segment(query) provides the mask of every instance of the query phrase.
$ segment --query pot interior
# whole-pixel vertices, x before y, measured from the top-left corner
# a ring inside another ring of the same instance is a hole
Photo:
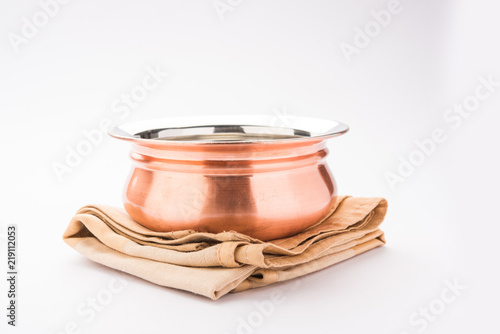
[[[259,140],[275,140],[310,137],[311,135],[308,131],[287,128],[244,125],[214,125],[212,126],[200,126],[176,128],[169,128],[149,130],[135,134],[134,137],[144,139],[151,139],[171,141],[192,141],[215,142],[250,141]]]

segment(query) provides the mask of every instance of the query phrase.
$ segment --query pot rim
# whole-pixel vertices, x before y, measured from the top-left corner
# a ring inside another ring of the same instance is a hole
[[[331,120],[309,117],[286,115],[212,115],[206,116],[173,117],[132,122],[114,126],[108,131],[109,135],[115,138],[144,144],[187,145],[254,144],[268,144],[294,142],[301,142],[313,140],[323,140],[342,135],[350,129],[346,124]]]

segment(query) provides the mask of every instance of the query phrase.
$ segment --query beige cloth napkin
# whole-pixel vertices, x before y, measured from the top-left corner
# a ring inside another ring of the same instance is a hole
[[[377,228],[383,220],[387,209],[386,199],[376,198],[339,197],[337,204],[328,217],[314,226],[301,233],[288,238],[264,242],[232,231],[215,234],[198,232],[191,230],[168,232],[154,232],[133,221],[123,210],[101,205],[93,205],[82,207],[72,219],[63,236],[64,242],[89,259],[107,266],[142,278],[159,285],[185,290],[208,297],[215,300],[230,292],[237,292],[295,278],[324,268],[384,244],[385,242],[383,232]]]

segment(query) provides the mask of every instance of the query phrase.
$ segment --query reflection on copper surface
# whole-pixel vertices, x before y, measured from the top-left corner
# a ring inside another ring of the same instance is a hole
[[[334,179],[325,163],[327,153],[324,140],[270,144],[220,144],[211,146],[183,145],[181,151],[174,145],[167,143],[160,145],[156,142],[151,145],[134,144],[131,156],[134,162],[133,169],[124,193],[125,208],[131,217],[143,225],[155,231],[170,231],[191,229],[216,233],[233,230],[263,240],[277,239],[295,234],[305,229],[324,217],[335,203],[337,192]]]

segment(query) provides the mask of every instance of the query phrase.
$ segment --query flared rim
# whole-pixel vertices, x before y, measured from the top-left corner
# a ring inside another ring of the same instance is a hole
[[[214,115],[210,116],[176,117],[148,120],[128,123],[115,126],[108,131],[109,135],[118,139],[141,143],[150,143],[170,145],[207,145],[230,144],[265,144],[326,139],[338,136],[347,132],[349,128],[346,124],[331,120],[307,117],[286,115]]]

